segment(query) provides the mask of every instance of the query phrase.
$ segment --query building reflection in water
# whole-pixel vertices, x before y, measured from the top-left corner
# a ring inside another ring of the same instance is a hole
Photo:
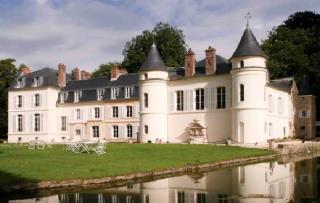
[[[79,193],[67,194],[61,194],[49,197],[36,198],[25,200],[9,200],[10,203],[26,202],[55,203],[84,203],[88,202],[97,203],[267,203],[300,202],[313,202],[317,199],[318,193],[318,181],[317,174],[320,168],[317,159],[311,159],[293,163],[282,164],[274,163],[262,163],[251,165],[219,170],[203,174],[192,174],[149,182],[137,184],[129,184],[125,187],[98,190],[94,191],[84,191]]]

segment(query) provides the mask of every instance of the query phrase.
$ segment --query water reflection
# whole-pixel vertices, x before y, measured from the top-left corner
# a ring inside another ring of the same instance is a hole
[[[220,170],[202,174],[191,174],[183,176],[168,178],[150,182],[135,184],[129,184],[124,187],[104,189],[93,191],[84,191],[79,193],[67,194],[61,194],[53,196],[20,200],[9,200],[10,203],[30,202],[49,203],[83,203],[87,202],[98,203],[265,203],[300,202],[314,202],[318,200],[318,177],[319,165],[317,159],[310,159],[294,163],[280,164],[275,162],[271,163],[262,163]]]

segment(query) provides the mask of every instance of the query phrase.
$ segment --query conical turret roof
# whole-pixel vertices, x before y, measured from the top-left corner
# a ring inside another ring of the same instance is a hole
[[[261,56],[266,57],[265,53],[263,52],[256,39],[254,35],[249,27],[247,27],[244,32],[239,43],[237,48],[234,53],[233,52],[232,58],[242,56]]]
[[[153,43],[148,53],[147,57],[143,63],[140,68],[140,72],[141,71],[158,70],[167,71],[167,69],[163,61],[155,44]]]

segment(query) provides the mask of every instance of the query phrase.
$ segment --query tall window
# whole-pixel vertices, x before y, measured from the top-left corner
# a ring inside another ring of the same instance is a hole
[[[100,108],[99,107],[95,107],[94,110],[94,118],[100,118]]]
[[[148,93],[144,93],[144,107],[147,108],[148,108]]]
[[[112,107],[112,114],[113,118],[118,118],[119,114],[118,108],[119,107],[116,106]]]
[[[23,131],[23,115],[18,115],[18,131],[21,132]]]
[[[34,114],[34,131],[40,131],[40,114]]]
[[[280,97],[278,97],[278,102],[277,106],[278,112],[279,114],[283,114],[283,107],[284,109],[283,104],[283,99]]]
[[[23,103],[22,104],[23,100],[21,99],[23,99],[22,95],[18,95],[18,101],[17,105],[18,107],[22,107]]]
[[[206,203],[206,194],[204,193],[197,193],[197,199],[196,203]]]
[[[177,102],[176,100],[177,109],[176,107],[177,111],[183,111],[184,109],[184,103],[183,96],[184,98],[183,91],[177,91],[176,94]]]
[[[203,110],[204,108],[204,89],[202,88],[198,89],[196,89],[196,110]]]
[[[240,62],[240,67],[244,67],[244,61],[242,59]]]
[[[113,127],[113,136],[114,138],[118,138],[119,136],[119,126],[115,125]]]
[[[17,83],[17,88],[21,88],[24,87],[25,83],[25,78],[18,78]]]
[[[74,102],[78,102],[79,101],[80,93],[79,91],[75,91],[74,94]]]
[[[40,95],[39,94],[35,94],[34,97],[34,106],[38,107],[39,105],[40,107]]]
[[[185,192],[181,191],[179,191],[177,195],[177,199],[178,201],[176,202],[181,203],[185,203],[186,201],[184,200],[186,200],[185,196]]]
[[[133,87],[125,87],[125,98],[130,98],[133,94]]]
[[[218,109],[222,109],[226,107],[226,92],[225,87],[217,87],[217,107]]]
[[[41,77],[35,77],[34,80],[34,86],[36,86],[36,87],[41,85]]]
[[[67,92],[60,92],[60,103],[64,103],[64,102],[67,98]]]
[[[240,84],[240,101],[244,101],[244,85],[242,84]]]
[[[115,88],[111,88],[111,99],[116,99],[119,95],[119,88],[117,87],[113,87]]]
[[[94,138],[98,138],[99,136],[99,126],[92,126],[92,134]]]
[[[132,117],[133,113],[133,109],[132,106],[127,106],[126,108],[127,112],[127,117],[129,117],[127,118]]]
[[[101,100],[103,98],[104,90],[105,89],[97,89],[97,100]]]
[[[66,126],[67,124],[66,120],[66,116],[62,116],[61,119],[61,131],[66,131]]]
[[[133,130],[132,125],[127,125],[127,136],[128,138],[132,138],[133,132],[132,134]]]
[[[79,136],[81,135],[81,129],[76,129],[76,135]]]
[[[149,125],[145,125],[144,128],[144,133],[147,134],[148,134],[149,131],[148,126]]]
[[[273,111],[273,99],[272,95],[269,95],[268,100],[268,109],[271,114]]]
[[[79,120],[81,119],[81,110],[80,109],[76,109],[76,119]]]

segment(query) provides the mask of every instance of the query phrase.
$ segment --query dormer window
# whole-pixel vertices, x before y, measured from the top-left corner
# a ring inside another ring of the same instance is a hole
[[[116,99],[119,95],[119,88],[115,87],[116,88],[111,88],[111,99]]]
[[[75,91],[74,94],[74,102],[79,102],[79,99],[81,95],[81,91]]]
[[[42,85],[42,77],[34,77],[34,86],[37,87]]]
[[[18,78],[17,81],[17,85],[16,86],[17,88],[21,88],[25,86],[25,78]]]
[[[98,89],[97,92],[97,100],[101,100],[103,97],[104,93],[104,89]]]
[[[133,87],[125,87],[125,98],[130,98],[133,94]]]
[[[64,103],[64,102],[67,98],[67,92],[60,92],[60,103]]]
[[[243,68],[244,66],[244,61],[242,59],[240,62],[240,67]]]

